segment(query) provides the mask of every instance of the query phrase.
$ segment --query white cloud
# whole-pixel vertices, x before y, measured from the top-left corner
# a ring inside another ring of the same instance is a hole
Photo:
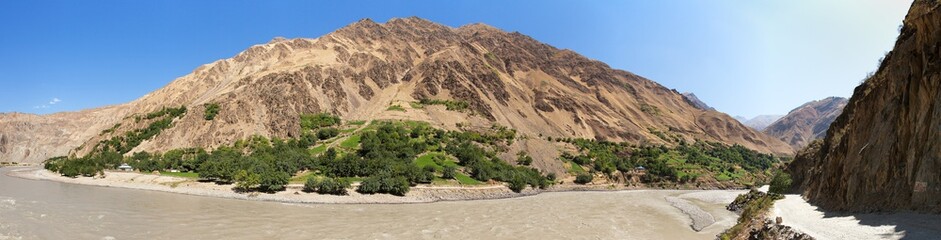
[[[38,106],[34,106],[34,109],[45,109],[49,107],[46,105],[40,105]]]
[[[53,105],[58,103],[62,101],[61,100],[57,98],[53,98],[48,104]]]

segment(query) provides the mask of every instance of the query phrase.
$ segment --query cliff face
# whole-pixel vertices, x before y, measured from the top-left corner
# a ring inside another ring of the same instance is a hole
[[[828,209],[858,211],[907,210],[941,212],[941,128],[941,27],[941,5],[938,1],[916,0],[909,11],[893,51],[888,54],[875,74],[856,89],[843,112],[832,124],[825,139],[820,144],[813,144],[799,154],[789,169],[806,197],[816,204]]]
[[[786,142],[796,149],[801,149],[815,139],[823,138],[830,125],[842,111],[848,101],[847,99],[838,97],[830,97],[821,100],[811,101],[796,108],[764,129],[764,133]]]

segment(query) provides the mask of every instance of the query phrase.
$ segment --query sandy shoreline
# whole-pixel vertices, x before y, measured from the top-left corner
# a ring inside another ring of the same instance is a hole
[[[155,191],[193,195],[237,199],[295,203],[328,204],[382,204],[427,203],[443,201],[457,201],[499,199],[529,196],[545,192],[592,191],[649,190],[653,189],[633,187],[626,187],[608,184],[590,185],[556,185],[546,189],[536,189],[528,188],[519,193],[512,192],[509,188],[502,184],[478,186],[437,186],[421,185],[415,186],[404,196],[395,196],[387,194],[378,194],[368,195],[350,191],[348,196],[323,195],[315,193],[306,193],[302,191],[303,184],[290,184],[286,186],[286,190],[274,193],[238,193],[232,190],[234,185],[221,185],[209,182],[200,182],[186,178],[129,172],[107,171],[104,178],[81,177],[71,178],[37,167],[29,167],[10,170],[8,175],[25,179],[54,181],[65,183]]]

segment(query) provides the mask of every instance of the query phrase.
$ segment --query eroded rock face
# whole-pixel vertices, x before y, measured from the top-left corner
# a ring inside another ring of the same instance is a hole
[[[804,194],[812,202],[828,209],[858,211],[907,210],[941,212],[941,128],[941,37],[941,10],[938,1],[916,0],[909,11],[893,51],[888,54],[876,73],[863,84],[856,88],[852,97],[843,112],[830,127],[824,140],[801,152],[789,168]]]
[[[800,149],[807,145],[812,141],[824,137],[830,125],[842,111],[848,101],[847,99],[838,97],[831,97],[820,100],[811,101],[796,108],[764,129],[764,133],[786,142],[796,149]]]

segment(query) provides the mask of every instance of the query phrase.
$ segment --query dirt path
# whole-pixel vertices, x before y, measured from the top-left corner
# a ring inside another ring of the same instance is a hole
[[[850,214],[826,212],[806,202],[800,195],[786,195],[786,198],[775,202],[772,214],[783,218],[783,224],[790,226],[821,240],[834,239],[941,239],[941,215],[906,213],[874,214]]]

